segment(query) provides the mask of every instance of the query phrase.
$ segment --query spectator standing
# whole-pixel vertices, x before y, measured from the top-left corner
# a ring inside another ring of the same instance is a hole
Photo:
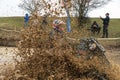
[[[106,13],[105,16],[107,17],[103,18],[100,16],[100,18],[103,22],[103,33],[102,38],[106,38],[104,37],[108,38],[108,28],[110,19],[109,14],[110,13]]]
[[[44,25],[48,24],[47,19],[47,15],[43,15],[43,17],[42,24],[46,24]]]
[[[26,13],[24,19],[25,27],[28,27],[29,16],[28,13]]]
[[[50,26],[49,25],[47,21],[47,14],[45,14],[44,16],[43,14],[42,20],[42,24],[41,25],[43,29],[47,29],[46,26],[46,25]]]

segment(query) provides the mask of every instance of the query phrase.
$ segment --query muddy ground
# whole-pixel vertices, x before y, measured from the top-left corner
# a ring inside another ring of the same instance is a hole
[[[106,53],[105,54],[109,60],[110,61],[114,63],[114,64],[118,64],[120,67],[120,48],[118,49],[113,49],[109,50],[111,49],[106,50]]]
[[[1,68],[1,66],[3,66],[3,65],[7,65],[8,63],[11,64],[11,63],[14,63],[14,59],[16,59],[15,54],[17,52],[17,48],[16,47],[0,47],[0,68]],[[107,58],[109,59],[110,62],[114,63],[114,64],[116,64],[120,66],[120,47],[112,49],[108,48],[106,50],[105,54]],[[0,69],[0,70],[2,70]]]
[[[14,72],[15,67],[15,63],[16,64],[14,60],[17,59],[19,59],[19,57],[16,58],[16,55],[15,55],[17,52],[17,48],[15,47],[2,47],[1,45],[0,50],[0,75],[5,75],[7,72],[9,74],[12,69]],[[116,48],[112,48],[112,49],[107,47],[106,50],[105,54],[109,61],[113,64],[118,65],[119,69],[120,67],[120,47]]]

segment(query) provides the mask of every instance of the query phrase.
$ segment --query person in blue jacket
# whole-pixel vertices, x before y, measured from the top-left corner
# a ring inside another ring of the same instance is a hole
[[[100,18],[103,22],[103,33],[102,38],[106,38],[104,37],[108,38],[108,28],[110,19],[109,14],[109,13],[104,14],[107,16],[104,18],[103,19],[100,15]]]
[[[24,18],[25,26],[26,27],[28,27],[29,16],[28,13],[26,13]]]

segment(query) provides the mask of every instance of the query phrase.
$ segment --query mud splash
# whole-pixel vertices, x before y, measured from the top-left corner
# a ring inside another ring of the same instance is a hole
[[[13,80],[16,79],[18,80],[19,79],[22,77],[24,77],[24,79],[22,78],[21,80],[28,80],[28,78],[31,78],[31,80],[72,80],[105,80],[100,76],[104,76],[106,79],[107,80],[120,80],[120,75],[119,77],[120,72],[120,68],[112,63],[111,64],[110,66],[103,65],[98,57],[95,57],[91,60],[84,60],[73,55],[76,53],[76,52],[74,48],[74,44],[78,44],[77,43],[67,40],[66,37],[67,33],[65,33],[62,37],[59,35],[50,39],[49,36],[49,31],[43,29],[40,25],[40,23],[38,22],[34,24],[34,20],[38,20],[39,21],[39,17],[37,15],[33,15],[30,22],[29,27],[22,30],[21,33],[20,41],[17,46],[18,50],[17,54],[16,52],[16,57],[21,57],[21,61],[16,61],[16,63],[15,70],[19,70],[18,72],[23,76],[18,75],[17,79],[14,73],[16,72],[10,72],[13,73],[9,79]],[[26,77],[27,75],[27,79]]]
[[[99,58],[95,57],[94,59],[90,60],[83,60],[75,57],[74,55],[76,52],[73,46],[73,44],[77,44],[76,43],[72,43],[68,40],[64,37],[66,36],[60,37],[58,34],[57,39],[53,37],[51,41],[49,38],[49,32],[45,30],[44,31],[38,22],[36,25],[31,25],[33,24],[31,21],[30,25],[31,24],[28,28],[23,30],[21,34],[21,40],[18,46],[19,51],[18,55],[21,56],[22,60],[18,65],[20,65],[16,67],[25,75],[26,73],[30,78],[34,78],[37,80],[77,80],[103,80],[101,76],[103,76],[108,80],[119,80],[120,78],[118,75],[120,71],[119,71],[120,69],[114,65],[111,64],[111,66],[107,67],[100,62]],[[33,17],[32,21],[33,20],[39,19],[37,15],[35,16],[37,17]],[[64,35],[66,35],[65,33]]]

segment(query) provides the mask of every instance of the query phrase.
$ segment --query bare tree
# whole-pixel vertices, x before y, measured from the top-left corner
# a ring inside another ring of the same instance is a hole
[[[75,14],[77,15],[75,16],[80,16],[80,15],[84,16],[88,15],[86,14],[93,9],[100,7],[104,5],[110,1],[111,0],[53,0],[55,1],[49,0],[22,0],[22,2],[19,6],[24,9],[31,13],[34,12],[38,12],[42,10],[44,11],[42,12],[46,11],[44,12],[50,12],[48,11],[53,12],[51,11],[55,12],[60,13],[61,9],[60,6],[61,8],[60,1],[68,2],[72,2],[70,3],[68,3],[72,5],[71,8],[72,13]]]
[[[59,13],[63,13],[61,12],[62,10],[61,11],[62,7],[61,9],[58,2],[60,1],[45,0],[22,0],[22,3],[19,4],[19,8],[20,7],[25,10],[29,12],[30,14],[34,13],[41,14],[45,14],[43,13],[51,15],[57,15],[58,17]]]
[[[73,14],[75,14],[78,19],[78,23],[80,26],[85,23],[87,18],[86,18],[89,11],[93,10],[94,9],[102,6],[108,3],[110,0],[71,0],[72,6],[72,10],[71,10]]]
[[[36,12],[36,13],[41,10],[44,5],[42,3],[41,4],[42,0],[23,0],[21,4],[18,6],[22,8],[30,13]]]

